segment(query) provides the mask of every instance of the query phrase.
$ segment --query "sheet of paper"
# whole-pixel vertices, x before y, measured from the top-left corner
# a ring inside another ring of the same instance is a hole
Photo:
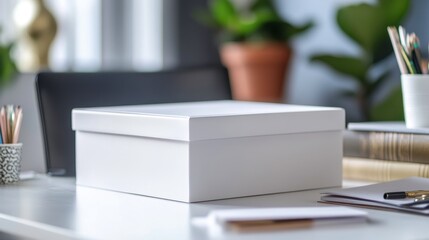
[[[415,212],[425,214],[429,214],[429,202],[425,202],[411,207],[405,205],[415,203],[414,198],[396,199],[384,199],[383,197],[384,193],[389,192],[407,191],[424,190],[429,189],[429,179],[416,177],[412,177],[399,180],[381,183],[359,187],[335,190],[322,193],[326,195],[321,197],[321,201],[342,203],[349,204],[356,204],[369,206],[390,208],[399,210]]]

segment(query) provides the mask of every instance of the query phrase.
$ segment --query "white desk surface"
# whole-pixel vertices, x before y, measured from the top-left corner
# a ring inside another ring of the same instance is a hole
[[[0,186],[0,231],[27,238],[40,239],[73,239],[77,238],[92,239],[209,239],[213,238],[228,239],[356,239],[411,239],[419,240],[429,238],[429,217],[389,211],[365,209],[369,214],[369,222],[363,223],[317,227],[309,229],[239,234],[229,233],[219,236],[212,236],[203,228],[199,228],[191,225],[191,218],[197,216],[205,216],[211,209],[225,209],[234,208],[311,206],[326,205],[317,202],[320,198],[320,190],[306,191],[222,200],[190,204],[154,198],[75,186],[75,178],[68,178],[39,176],[35,179],[23,181],[16,184]]]

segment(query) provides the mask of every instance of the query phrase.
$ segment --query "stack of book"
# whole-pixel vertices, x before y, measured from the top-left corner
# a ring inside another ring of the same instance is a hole
[[[389,181],[402,178],[414,176],[429,178],[429,129],[409,129],[405,127],[405,123],[395,122],[367,122],[365,123],[349,123],[348,128],[344,133],[344,146],[343,173],[345,179],[377,181]]]

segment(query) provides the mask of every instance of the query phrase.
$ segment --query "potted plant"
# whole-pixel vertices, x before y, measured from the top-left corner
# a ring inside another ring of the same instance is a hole
[[[332,54],[320,54],[312,56],[311,61],[322,63],[339,73],[350,77],[343,80],[350,81],[354,81],[357,87],[351,91],[349,90],[344,90],[344,96],[353,97],[357,102],[363,121],[382,121],[403,120],[404,116],[402,102],[401,87],[397,86],[391,89],[390,93],[380,100],[375,101],[377,95],[380,95],[380,90],[388,86],[387,81],[390,75],[391,69],[383,67],[386,63],[386,59],[391,56],[393,51],[387,31],[387,26],[395,26],[399,25],[407,14],[410,4],[410,0],[379,0],[372,3],[359,3],[340,7],[337,12],[336,17],[337,23],[340,28],[360,49],[360,53],[356,55]],[[374,69],[378,69],[378,74],[374,74]]]
[[[285,80],[285,75],[287,67],[291,58],[292,51],[287,42],[292,37],[309,29],[313,23],[307,23],[301,26],[295,26],[289,23],[282,18],[277,11],[271,0],[240,1],[247,4],[234,5],[233,0],[212,0],[209,5],[209,9],[203,14],[199,15],[201,20],[208,25],[218,29],[221,44],[220,51],[221,61],[228,69],[230,77],[232,91],[234,99],[241,100],[256,101],[279,102],[283,100],[283,92]]]

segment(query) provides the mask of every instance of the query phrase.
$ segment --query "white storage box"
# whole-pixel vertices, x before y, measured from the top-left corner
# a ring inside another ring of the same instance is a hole
[[[342,179],[342,133],[345,123],[344,111],[338,108],[316,107],[279,104],[230,101],[214,101],[207,102],[164,104],[78,109],[74,109],[72,115],[72,124],[76,134],[76,162],[77,184],[105,189],[188,202],[192,202],[309,189],[340,186]]]

